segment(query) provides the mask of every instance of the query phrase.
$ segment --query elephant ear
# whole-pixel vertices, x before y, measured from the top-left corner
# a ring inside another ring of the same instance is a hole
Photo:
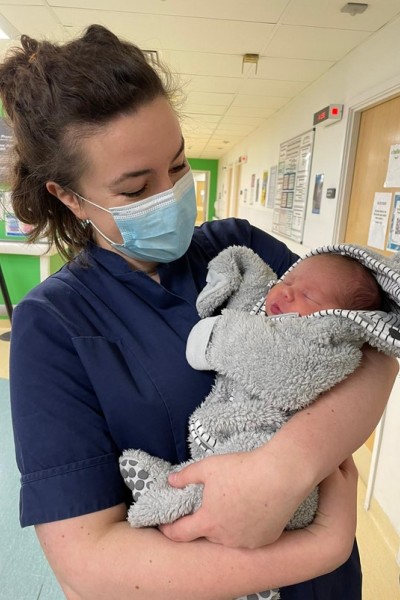
[[[336,309],[325,310],[311,314],[310,318],[329,315],[340,316],[350,320],[357,325],[360,332],[360,338],[371,345],[388,354],[400,357],[400,253],[396,253],[390,257],[386,257],[366,247],[348,244],[324,246],[310,252],[300,260],[323,253],[334,253],[343,255],[357,260],[370,271],[381,288],[382,294],[382,305],[379,310],[371,311]]]
[[[212,316],[217,310],[225,306],[250,311],[261,297],[265,295],[272,282],[276,281],[276,275],[268,265],[255,253],[251,249],[240,246],[230,246],[222,251],[209,263],[206,286],[199,295],[196,304],[200,317]]]

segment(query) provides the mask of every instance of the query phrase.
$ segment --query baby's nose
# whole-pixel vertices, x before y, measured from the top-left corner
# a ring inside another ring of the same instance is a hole
[[[284,290],[286,300],[289,301],[293,301],[293,300],[295,296],[295,291],[293,287],[291,286],[286,286]]]

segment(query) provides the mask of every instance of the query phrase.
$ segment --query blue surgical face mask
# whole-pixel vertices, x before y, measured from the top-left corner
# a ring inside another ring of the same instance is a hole
[[[111,246],[128,257],[144,261],[168,263],[180,258],[188,249],[193,234],[197,211],[196,206],[196,196],[192,172],[188,171],[172,188],[140,201],[123,206],[106,209],[74,192],[81,199],[111,214],[123,238],[123,244],[113,242],[90,221],[92,225],[101,236],[109,242]]]

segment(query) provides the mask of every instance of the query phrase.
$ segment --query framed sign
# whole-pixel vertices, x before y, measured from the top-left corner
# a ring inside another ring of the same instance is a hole
[[[281,144],[280,148],[274,205],[272,230],[299,243],[303,242],[303,235],[311,167],[314,138],[314,130],[312,129]]]

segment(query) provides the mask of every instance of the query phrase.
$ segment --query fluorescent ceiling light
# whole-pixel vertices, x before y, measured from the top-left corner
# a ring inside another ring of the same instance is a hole
[[[2,15],[0,13],[0,40],[6,40],[15,39],[19,38],[20,34],[18,30]]]

